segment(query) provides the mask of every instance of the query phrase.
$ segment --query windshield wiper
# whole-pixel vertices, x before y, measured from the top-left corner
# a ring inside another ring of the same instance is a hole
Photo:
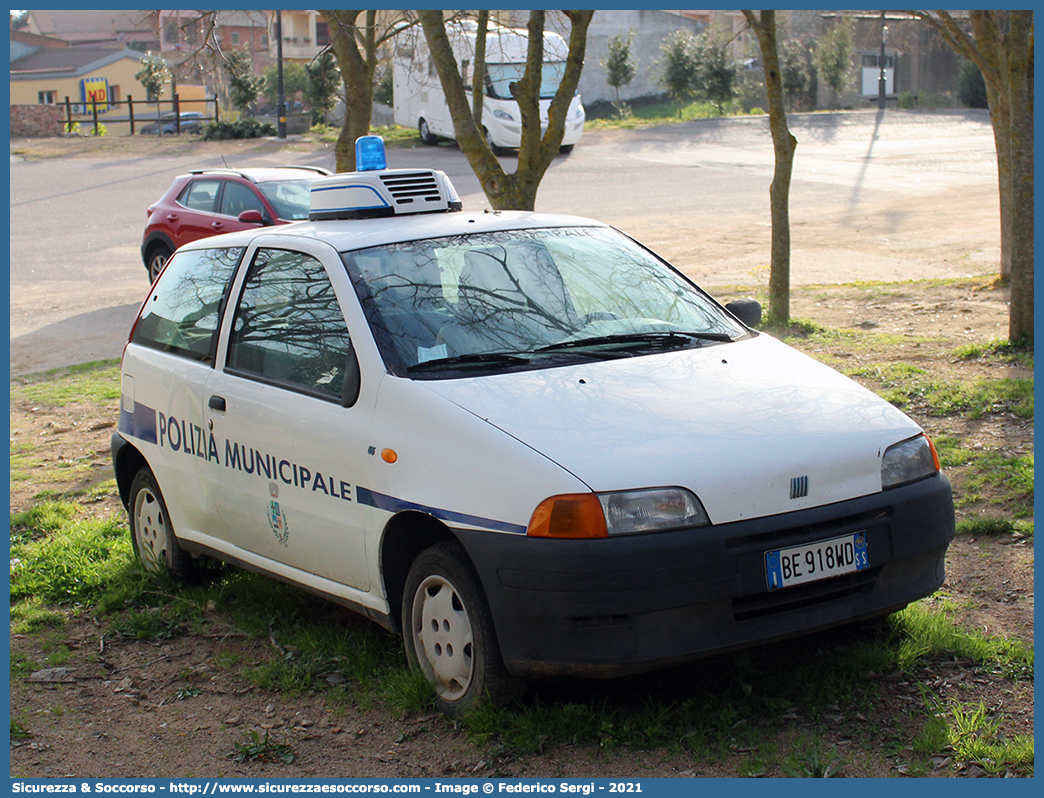
[[[627,333],[564,341],[540,347],[533,351],[542,353],[562,350],[608,346],[627,348],[651,346],[669,348],[674,348],[696,344],[701,346],[703,342],[732,342],[732,337],[724,333],[705,332],[649,331],[651,332]]]
[[[428,371],[447,369],[477,367],[523,365],[528,363],[529,359],[519,355],[508,353],[471,353],[455,356],[435,359],[418,363],[408,368],[407,372]]]

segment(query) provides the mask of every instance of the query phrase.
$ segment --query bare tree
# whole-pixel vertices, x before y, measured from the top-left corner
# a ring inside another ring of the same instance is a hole
[[[790,268],[789,191],[797,139],[789,132],[784,104],[784,92],[777,45],[775,11],[765,10],[759,12],[743,10],[748,23],[757,36],[761,52],[769,109],[769,118],[775,157],[774,177],[770,187],[770,209],[772,227],[768,326],[785,327],[789,324]]]
[[[355,171],[355,143],[356,139],[369,133],[373,104],[374,80],[378,63],[379,48],[401,32],[417,23],[409,12],[380,12],[373,10],[319,10],[329,26],[332,50],[340,71],[345,94],[345,118],[335,147],[336,167],[338,172]]]
[[[1034,212],[1033,172],[1034,168],[1033,104],[1033,74],[1034,28],[1032,11],[973,10],[969,12],[972,34],[968,34],[948,11],[909,11],[938,30],[951,48],[977,64],[985,81],[997,155],[1001,222],[1001,277],[1010,280],[1009,338],[1012,343],[1024,341],[1032,343],[1034,331]]]
[[[475,117],[475,110],[482,110],[477,102],[474,110],[468,100],[460,72],[452,51],[442,10],[417,11],[443,89],[454,125],[458,145],[467,158],[493,208],[498,210],[509,209],[533,210],[540,181],[559,150],[565,129],[565,116],[577,88],[582,68],[588,27],[594,11],[562,11],[571,24],[565,72],[549,108],[547,128],[542,137],[539,104],[544,39],[545,11],[531,11],[528,26],[528,46],[526,67],[522,78],[513,85],[512,94],[519,106],[522,128],[517,171],[511,175],[506,173],[485,140],[481,127],[481,117]],[[474,68],[479,76],[483,75],[484,64],[476,60]]]

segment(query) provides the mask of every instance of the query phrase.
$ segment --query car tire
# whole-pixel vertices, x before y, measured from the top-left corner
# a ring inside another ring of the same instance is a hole
[[[423,551],[412,564],[406,580],[401,618],[406,654],[411,668],[418,670],[432,683],[436,694],[436,708],[443,713],[460,715],[484,702],[497,703],[511,697],[517,692],[519,683],[508,674],[501,658],[491,615],[477,574],[460,544],[455,541],[445,541]]]
[[[575,144],[569,144],[567,145],[561,145],[559,149],[560,154],[564,155],[568,155],[573,151]]]
[[[165,245],[157,245],[150,250],[147,259],[147,268],[150,280],[154,282],[156,278],[162,270],[167,260],[171,256],[171,252]]]
[[[438,142],[438,137],[430,131],[428,124],[425,119],[421,118],[418,123],[418,131],[421,143],[424,145],[429,146],[436,145]]]
[[[484,126],[483,131],[484,141],[492,153],[496,156],[500,156],[505,154],[505,150],[499,146],[495,144],[489,131]]]
[[[131,537],[134,553],[148,571],[154,573],[167,573],[182,581],[195,581],[198,574],[196,566],[190,555],[181,548],[173,529],[164,500],[154,476],[148,467],[142,467],[131,482],[128,507]]]

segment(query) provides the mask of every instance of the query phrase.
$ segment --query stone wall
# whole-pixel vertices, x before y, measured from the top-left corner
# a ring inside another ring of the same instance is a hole
[[[64,117],[64,107],[55,105],[10,105],[10,138],[56,136],[62,132]]]

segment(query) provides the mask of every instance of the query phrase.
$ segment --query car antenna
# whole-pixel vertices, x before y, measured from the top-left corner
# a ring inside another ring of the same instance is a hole
[[[227,163],[223,154],[220,155],[222,161],[225,168],[228,169],[230,168]]]

